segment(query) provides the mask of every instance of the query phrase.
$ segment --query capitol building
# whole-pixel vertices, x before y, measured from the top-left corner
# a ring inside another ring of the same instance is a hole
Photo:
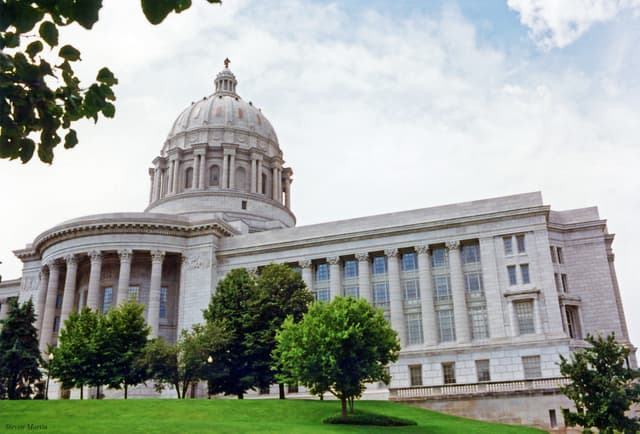
[[[238,81],[227,65],[215,78],[215,93],[191,104],[179,114],[150,170],[149,202],[143,212],[92,215],[69,220],[42,233],[15,254],[24,264],[21,278],[0,282],[0,317],[6,316],[6,298],[32,299],[36,308],[41,351],[54,344],[68,314],[84,306],[104,311],[129,299],[143,303],[151,334],[174,343],[181,330],[203,321],[202,310],[207,306],[219,280],[231,269],[243,267],[259,274],[261,266],[274,262],[297,268],[317,300],[329,300],[342,294],[363,298],[382,310],[403,343],[398,361],[390,367],[391,385],[369,385],[368,393],[382,391],[391,399],[474,417],[555,428],[563,425],[561,407],[570,405],[558,389],[564,383],[559,370],[560,358],[585,345],[585,334],[614,333],[621,343],[631,346],[616,275],[612,245],[614,238],[595,207],[554,212],[537,192],[438,206],[407,211],[297,227],[292,205],[294,169],[287,166],[275,130],[261,110],[237,95]]]

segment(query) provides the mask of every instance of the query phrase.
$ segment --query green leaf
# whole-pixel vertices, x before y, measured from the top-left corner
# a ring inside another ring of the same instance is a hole
[[[71,61],[75,61],[80,60],[80,51],[70,45],[64,45],[59,51],[58,55],[66,60]]]
[[[43,48],[43,45],[41,41],[37,40],[30,43],[25,50],[32,60]]]
[[[141,5],[144,13],[148,21],[153,24],[156,25],[162,22],[171,11],[176,7],[179,0],[141,0]]]
[[[114,75],[108,68],[104,67],[98,72],[96,79],[98,81],[107,85],[108,86],[112,86],[118,84],[118,80],[116,79]]]
[[[76,1],[73,6],[71,18],[76,20],[80,25],[87,29],[91,29],[93,25],[99,20],[99,12],[102,7],[102,0],[84,0],[82,1]]]
[[[36,5],[32,5],[32,2],[20,1],[15,3],[16,12],[14,25],[18,33],[24,33],[30,31],[39,20],[41,20],[44,14]]]
[[[104,116],[109,118],[113,118],[115,114],[115,106],[112,104],[107,102],[102,109],[102,112]]]
[[[20,36],[17,34],[12,32],[8,32],[3,35],[2,36],[2,45],[7,48],[14,48],[20,45]]]
[[[58,43],[58,30],[55,24],[49,21],[45,21],[40,25],[39,30],[40,35],[43,39],[50,47],[55,47]]]
[[[35,149],[35,145],[34,141],[28,138],[24,138],[21,142],[20,148],[20,158],[23,164],[24,163],[28,162],[32,157]]]
[[[73,148],[78,142],[76,131],[72,129],[70,129],[68,133],[65,135],[64,144],[64,148],[67,149]]]

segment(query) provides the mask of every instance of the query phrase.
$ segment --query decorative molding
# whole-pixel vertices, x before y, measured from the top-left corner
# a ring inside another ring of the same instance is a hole
[[[196,254],[192,255],[182,255],[183,261],[183,265],[186,270],[192,270],[209,268],[208,265],[210,263],[206,254]]]
[[[67,265],[68,266],[73,264],[77,264],[77,256],[74,254],[69,254],[65,256],[64,259]]]
[[[446,246],[448,250],[457,250],[460,246],[460,241],[458,240],[451,240],[446,242]]]
[[[414,247],[416,252],[419,254],[430,254],[430,252],[429,245],[424,244],[422,245],[417,245]]]
[[[256,266],[252,266],[254,267],[247,267],[247,271],[252,274],[255,275],[259,274],[258,273],[258,267]]]
[[[307,259],[303,259],[305,260],[300,260],[298,263],[301,268],[310,268],[311,266],[311,260]]]
[[[394,257],[398,256],[398,252],[399,253],[397,248],[388,248],[384,250],[385,255],[389,257]]]
[[[133,251],[129,249],[121,249],[123,250],[118,250],[118,255],[120,259],[121,262],[130,262],[132,261]]]
[[[368,262],[369,258],[369,256],[367,252],[358,252],[354,254],[356,258],[359,262]]]
[[[165,254],[165,252],[163,251],[158,250],[154,250],[150,252],[152,262],[160,262],[160,263],[164,260]]]
[[[341,259],[337,256],[327,257],[327,262],[331,265],[335,265],[339,264],[340,260]]]
[[[101,262],[103,258],[102,253],[102,252],[97,250],[93,250],[88,253],[88,257],[89,256],[92,263],[94,263]]]

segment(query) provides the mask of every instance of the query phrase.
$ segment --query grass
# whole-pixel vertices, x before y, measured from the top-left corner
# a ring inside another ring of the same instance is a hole
[[[339,409],[339,403],[335,401],[271,400],[235,400],[231,399],[203,400],[178,400],[140,399],[138,400],[0,401],[0,433],[21,431],[55,433],[190,433],[368,433],[418,433],[441,434],[449,433],[490,434],[523,434],[544,432],[532,428],[495,424],[466,419],[385,401],[356,401],[355,408],[366,412],[412,420],[416,422],[417,426],[388,427],[322,424],[323,420],[336,414]],[[29,424],[46,425],[46,429],[28,429]]]

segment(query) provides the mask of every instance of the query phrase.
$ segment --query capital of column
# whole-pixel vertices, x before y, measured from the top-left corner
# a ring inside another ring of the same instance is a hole
[[[165,251],[155,250],[150,252],[151,256],[152,262],[162,262],[165,256]]]
[[[258,267],[254,267],[256,266],[252,267],[248,267],[247,270],[250,273],[254,275],[257,275],[258,273]]]
[[[49,272],[53,271],[53,270],[58,268],[60,264],[60,262],[58,258],[51,258],[47,260],[44,265],[48,268]]]
[[[366,262],[369,260],[369,256],[367,252],[357,252],[359,253],[355,253],[355,255],[356,259],[360,262]]]
[[[300,260],[298,263],[301,268],[310,268],[311,266],[311,260],[307,259],[303,259],[305,260]]]
[[[399,253],[397,248],[388,248],[384,250],[385,255],[389,257],[396,257],[398,254]]]
[[[223,149],[223,154],[226,155],[234,155],[236,154],[236,150],[238,147],[238,145],[232,144],[224,144],[222,145]]]
[[[131,261],[133,252],[129,249],[121,249],[123,250],[118,250],[118,255],[120,259],[121,262],[129,262]]]
[[[451,240],[446,243],[446,248],[447,246],[448,250],[457,250],[460,246],[460,241],[456,240]]]
[[[429,249],[429,245],[423,244],[425,245],[418,245],[414,247],[417,253],[422,254],[428,254],[430,253]]]
[[[339,264],[340,258],[337,256],[332,256],[334,257],[329,257],[327,258],[327,262],[331,265],[335,265]]]
[[[39,278],[42,280],[44,278],[48,277],[49,273],[49,270],[47,266],[46,268],[46,264],[43,264],[43,266],[40,270],[39,274]]]
[[[66,261],[67,266],[74,264],[74,265],[77,264],[77,256],[74,254],[69,254],[64,257],[65,263]]]
[[[88,254],[92,263],[96,262],[101,262],[103,258],[101,251],[94,250],[88,253]]]

